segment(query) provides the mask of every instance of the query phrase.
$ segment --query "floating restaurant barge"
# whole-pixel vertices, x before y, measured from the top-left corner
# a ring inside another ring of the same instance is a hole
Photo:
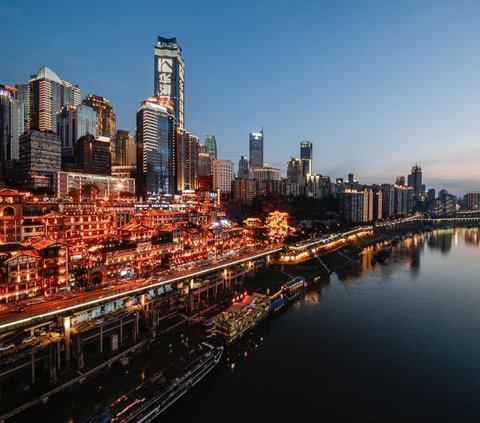
[[[215,331],[218,336],[224,340],[227,345],[230,345],[242,337],[245,332],[259,324],[270,312],[270,300],[267,296],[257,293],[250,295],[246,295],[240,300],[235,302],[225,311],[219,314],[215,319]]]
[[[87,422],[91,423],[136,422],[151,422],[204,377],[220,360],[223,353],[223,346],[215,347],[207,343],[202,343],[196,351],[192,353],[193,357],[188,357],[174,369],[168,369],[164,372],[156,373],[145,382],[118,398],[101,414],[93,417]],[[168,377],[169,372],[173,372],[174,376]]]
[[[286,298],[291,299],[295,298],[301,293],[303,288],[306,287],[306,281],[304,277],[300,276],[298,276],[286,283],[282,286],[282,291]]]

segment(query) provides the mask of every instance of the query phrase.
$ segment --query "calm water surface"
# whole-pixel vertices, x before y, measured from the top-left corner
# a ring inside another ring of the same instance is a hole
[[[304,296],[280,314],[267,320],[232,348],[227,349],[221,362],[210,374],[159,418],[157,422],[203,422],[394,421],[480,421],[480,234],[478,229],[438,230],[432,234],[416,236],[396,246],[388,263],[371,266],[369,252],[362,256],[359,262],[315,286]],[[54,421],[81,421],[101,395],[96,385],[102,383],[105,391],[115,383],[117,391],[121,389],[121,379],[134,381],[155,362],[155,353],[150,351],[148,357],[130,368],[128,375],[107,376],[58,400],[52,399],[35,417],[56,416]]]
[[[336,420],[363,421],[480,421],[480,237],[477,229],[440,230],[431,235],[417,236],[396,246],[388,264],[371,266],[369,256],[363,257],[359,266],[344,271],[310,292],[280,315],[267,321],[236,347],[228,350],[225,360],[195,389],[179,401],[158,420],[168,422],[208,421],[213,422],[244,422],[261,421],[276,422]]]

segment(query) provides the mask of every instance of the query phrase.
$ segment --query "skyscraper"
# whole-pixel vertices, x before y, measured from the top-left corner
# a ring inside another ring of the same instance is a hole
[[[175,159],[176,167],[176,191],[180,192],[187,189],[196,189],[198,185],[199,148],[199,138],[193,135],[181,128],[176,128],[176,135]]]
[[[136,115],[137,125],[137,195],[146,198],[159,195],[174,194],[176,188],[175,181],[175,134],[174,130],[175,126],[174,105],[170,100],[156,97],[152,97],[143,102]]]
[[[96,135],[96,112],[90,107],[86,105],[72,106],[74,105],[68,105],[63,107],[57,115],[57,132],[61,139],[62,155],[62,159],[73,157],[74,146],[78,139],[88,134]]]
[[[185,67],[182,55],[182,49],[178,44],[176,38],[166,38],[159,36],[154,51],[154,95],[160,98],[166,98],[172,101],[175,115],[175,126],[185,128],[184,109],[185,73]]]
[[[300,143],[300,159],[303,160],[307,161],[308,159],[307,168],[307,174],[310,175],[312,174],[313,158],[313,146],[312,142],[309,142],[305,141]]]
[[[68,105],[80,105],[80,88],[60,79],[57,74],[45,66],[43,66],[36,75],[32,75],[31,79],[28,82],[27,104],[28,124],[26,130],[32,129],[56,132],[57,128],[56,116],[63,106]]]
[[[422,171],[421,167],[416,163],[412,168],[411,173],[408,177],[408,185],[413,188],[413,199],[414,203],[418,203],[423,200],[422,189]]]
[[[61,142],[58,135],[50,131],[39,131],[33,130],[23,134],[20,138],[20,183],[22,188],[31,190],[34,189],[44,189],[51,190],[53,186],[54,173],[61,171]]]
[[[207,135],[205,139],[205,146],[208,152],[212,158],[212,160],[217,160],[217,147],[215,135]]]
[[[263,157],[264,137],[263,127],[259,133],[250,133],[249,140],[249,149],[250,155],[249,159],[250,163],[250,169],[259,168],[263,168],[263,163],[264,155]]]
[[[136,146],[135,137],[131,135],[129,131],[123,130],[117,130],[114,141],[115,149],[115,160],[116,164],[123,166],[131,166],[136,165]]]
[[[223,193],[230,193],[233,177],[233,162],[229,160],[214,160],[212,165],[213,167],[213,189],[219,189]]]
[[[23,132],[24,126],[23,108],[20,100],[15,99],[15,95],[16,89],[4,85],[0,85],[0,180],[3,181],[7,178],[7,169],[12,160],[19,160],[19,138]]]
[[[239,161],[238,178],[241,179],[247,179],[249,175],[249,163],[248,159],[244,156],[241,156],[240,160]]]
[[[116,116],[114,112],[112,107],[107,99],[101,96],[93,94],[89,94],[81,103],[90,107],[95,111],[97,115],[96,126],[96,136],[99,137],[99,136],[108,137],[113,140],[116,133]]]
[[[75,144],[74,148],[75,158],[75,162],[78,168],[82,169],[84,173],[104,175],[111,175],[111,160],[110,139],[107,137],[96,137],[92,134],[88,134],[81,137]]]

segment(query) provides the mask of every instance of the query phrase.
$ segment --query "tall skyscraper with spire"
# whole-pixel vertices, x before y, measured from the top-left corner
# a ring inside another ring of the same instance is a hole
[[[249,138],[249,160],[251,169],[259,168],[263,168],[264,158],[263,152],[264,150],[264,133],[263,126],[261,131],[257,133],[250,133]]]
[[[185,66],[182,54],[182,49],[178,44],[176,38],[166,38],[159,36],[154,51],[154,95],[160,98],[166,98],[173,102],[175,115],[175,123],[177,127],[185,128],[184,109],[185,75]]]

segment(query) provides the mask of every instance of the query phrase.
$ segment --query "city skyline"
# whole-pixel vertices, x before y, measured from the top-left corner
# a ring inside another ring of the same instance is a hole
[[[27,83],[30,76],[46,65],[64,79],[80,87],[83,93],[95,93],[109,99],[116,112],[119,129],[134,130],[137,105],[153,94],[152,73],[152,45],[158,35],[176,37],[182,48],[187,70],[186,89],[187,130],[201,138],[213,132],[219,138],[218,157],[235,161],[248,152],[248,133],[263,124],[268,135],[263,159],[285,172],[287,158],[297,155],[298,143],[305,138],[314,142],[313,171],[336,178],[352,172],[364,183],[392,182],[397,174],[406,174],[414,162],[421,164],[427,187],[445,188],[458,195],[478,190],[480,178],[476,166],[480,152],[477,146],[480,133],[476,109],[476,93],[480,91],[480,79],[472,70],[478,68],[479,59],[470,54],[478,38],[477,18],[480,14],[479,6],[445,2],[415,4],[415,11],[406,3],[387,6],[379,2],[338,5],[323,2],[319,5],[307,5],[299,10],[289,2],[229,6],[214,2],[201,7],[189,2],[183,5],[161,5],[172,10],[169,21],[152,23],[158,16],[137,10],[130,11],[112,10],[89,17],[94,24],[100,18],[112,27],[108,34],[103,32],[104,25],[91,25],[89,31],[66,31],[70,17],[86,18],[82,10],[72,9],[58,10],[55,19],[34,3],[12,5],[1,1],[0,10],[7,19],[1,30],[3,40],[10,40],[0,61],[2,83],[9,85]],[[22,29],[22,22],[43,28],[33,40]],[[106,58],[103,43],[91,45],[99,36],[101,30],[110,51],[122,51]],[[132,16],[131,39],[120,25],[112,25],[128,17]],[[204,26],[210,19],[216,29],[205,34]],[[290,51],[298,47],[287,59],[282,55],[283,48]],[[248,57],[256,63],[253,67],[242,66]],[[261,33],[248,34],[243,29],[256,28]],[[294,64],[301,56],[303,61],[299,72]],[[259,19],[269,9],[269,22]],[[61,40],[54,37],[60,30]]]

